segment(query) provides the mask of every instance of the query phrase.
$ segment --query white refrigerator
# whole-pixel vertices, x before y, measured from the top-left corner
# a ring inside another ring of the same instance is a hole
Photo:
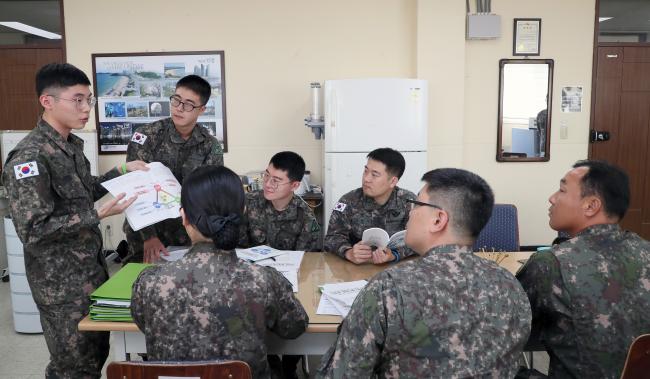
[[[406,169],[397,186],[413,191],[416,195],[421,187],[420,179],[427,169],[427,80],[382,78],[380,79],[364,79],[330,80],[325,82],[324,91],[324,219],[324,225],[327,227],[332,209],[341,196],[354,189],[361,187],[363,170],[367,160],[366,155],[375,148],[388,147],[400,151],[406,161]]]

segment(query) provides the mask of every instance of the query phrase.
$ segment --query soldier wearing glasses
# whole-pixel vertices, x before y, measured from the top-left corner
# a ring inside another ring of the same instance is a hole
[[[108,279],[107,267],[102,252],[102,240],[99,225],[100,219],[120,213],[134,201],[135,197],[120,203],[124,194],[107,202],[96,211],[93,203],[108,192],[99,184],[129,171],[147,169],[143,161],[134,161],[111,170],[101,177],[93,177],[90,172],[90,164],[83,154],[83,140],[70,132],[84,128],[95,100],[90,91],[90,82],[84,73],[72,65],[54,63],[42,67],[36,75],[36,90],[43,113],[35,128],[8,154],[2,178],[10,199],[12,221],[23,244],[27,279],[40,314],[41,325],[51,358],[44,376],[48,378],[100,378],[101,370],[109,352],[109,332],[78,332],[77,327],[80,320],[88,314],[91,293]]]
[[[248,194],[245,216],[241,229],[240,246],[247,247],[265,244],[274,248],[282,250],[320,251],[319,241],[321,228],[316,220],[313,212],[303,200],[293,194],[298,187],[304,175],[305,163],[302,157],[294,152],[286,151],[275,154],[270,161],[267,168],[263,174],[263,189]]]
[[[478,257],[472,251],[472,244],[491,216],[494,200],[493,192],[483,179],[468,171],[457,169],[438,169],[427,173],[421,178],[425,183],[416,200],[408,200],[412,205],[405,235],[406,244],[422,257],[389,268],[372,278],[357,296],[347,316],[340,326],[337,341],[323,357],[317,377],[381,378],[402,376],[413,378],[431,377],[440,378],[513,378],[517,371],[520,354],[529,335],[531,323],[530,305],[525,293],[513,275],[492,261]]]
[[[223,165],[223,151],[220,143],[207,130],[197,124],[197,119],[205,110],[211,91],[209,83],[197,75],[187,75],[177,82],[175,93],[170,99],[171,117],[141,127],[134,133],[127,150],[127,161],[140,160],[147,162],[160,162],[169,168],[180,183],[197,167],[205,165]],[[189,238],[182,226],[180,218],[168,219],[137,231],[133,231],[125,220],[124,228],[129,246],[129,255],[126,262],[156,262],[160,257],[160,253],[167,254],[166,246],[175,245],[182,246],[191,244]]]

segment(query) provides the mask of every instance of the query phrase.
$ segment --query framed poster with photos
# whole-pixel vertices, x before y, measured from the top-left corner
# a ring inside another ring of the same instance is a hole
[[[198,51],[193,52],[125,53],[103,54],[92,54],[94,89],[97,100],[95,107],[99,154],[124,154],[134,132],[141,126],[171,116],[170,98],[175,92],[175,87],[178,80],[187,75],[194,74],[200,76],[208,81],[211,87],[211,95],[205,106],[205,111],[199,117],[197,123],[206,129],[221,142],[224,152],[227,152],[227,131],[226,124],[224,51]]]

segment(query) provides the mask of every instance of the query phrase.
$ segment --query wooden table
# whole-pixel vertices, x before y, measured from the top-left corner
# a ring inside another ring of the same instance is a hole
[[[320,300],[319,286],[328,283],[352,281],[363,279],[367,280],[390,265],[355,265],[332,254],[320,253],[305,253],[299,272],[299,290],[297,297],[307,312],[310,321],[306,332],[294,340],[284,340],[271,333],[267,334],[268,354],[314,355],[323,355],[336,339],[336,329],[342,320],[341,316],[317,315],[316,311]],[[114,339],[112,343],[116,360],[128,360],[130,353],[146,353],[146,346],[144,336],[134,323],[93,321],[86,317],[79,323],[79,331],[110,331]],[[518,261],[528,258],[533,252],[511,252],[509,253],[477,253],[477,255],[490,259],[505,257],[499,264],[514,274],[522,264]]]

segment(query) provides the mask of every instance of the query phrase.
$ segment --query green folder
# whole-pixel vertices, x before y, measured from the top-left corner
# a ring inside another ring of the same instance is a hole
[[[112,277],[98,288],[91,294],[91,300],[103,299],[114,300],[131,300],[132,287],[139,274],[147,267],[151,264],[129,263],[119,271]]]

